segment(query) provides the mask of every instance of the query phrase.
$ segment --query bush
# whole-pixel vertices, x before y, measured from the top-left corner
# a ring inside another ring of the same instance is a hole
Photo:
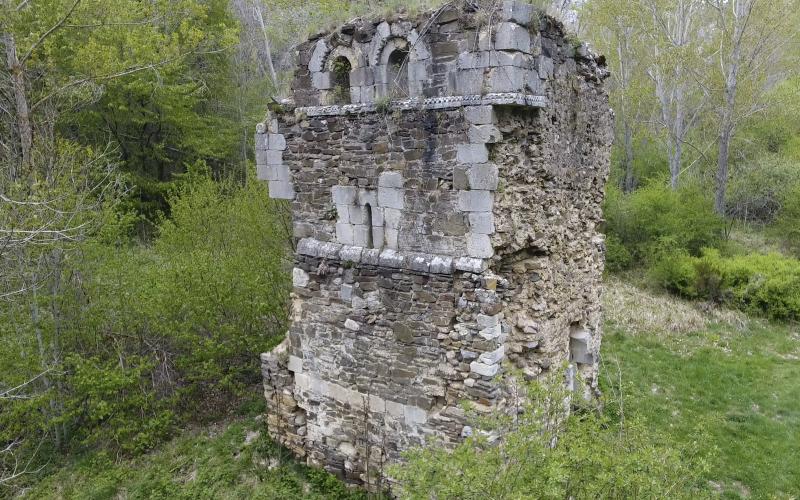
[[[794,254],[800,257],[800,183],[796,183],[792,188],[788,190],[782,201],[782,207],[780,211],[774,228],[776,232]]]
[[[440,498],[476,499],[559,498],[693,498],[706,464],[694,449],[677,449],[634,417],[628,416],[624,419],[593,409],[577,411],[564,418],[566,390],[553,378],[542,385],[531,383],[524,390],[531,396],[516,418],[506,417],[479,420],[476,425],[482,428],[450,452],[439,445],[407,452],[407,463],[391,470],[399,484],[398,493],[401,498],[417,499]],[[489,430],[502,431],[500,440],[493,443]]]
[[[675,191],[655,182],[628,195],[623,194],[617,187],[608,187],[605,205],[606,231],[610,243],[609,266],[611,270],[623,269],[635,264],[651,263],[664,241],[669,241],[673,249],[683,249],[691,255],[698,255],[702,247],[712,247],[719,244],[723,228],[723,220],[713,212],[713,201],[696,187],[687,186]]]
[[[705,249],[700,257],[678,254],[660,260],[657,269],[659,284],[672,291],[691,298],[699,298],[723,303],[750,313],[757,314],[780,320],[800,320],[800,261],[777,254],[753,254],[724,258],[717,250]]]
[[[148,246],[130,243],[129,234],[137,219],[126,214],[106,217],[106,225],[89,241],[80,244],[80,251],[65,256],[55,286],[32,298],[38,301],[38,316],[32,317],[25,304],[0,310],[0,331],[4,349],[0,354],[0,369],[29,379],[46,363],[51,372],[28,387],[36,398],[0,401],[0,440],[21,439],[34,447],[45,436],[55,435],[54,448],[66,449],[75,445],[99,447],[131,454],[147,450],[165,439],[177,425],[187,421],[212,420],[227,414],[260,380],[259,355],[280,341],[286,328],[289,287],[287,267],[288,237],[279,213],[281,206],[269,199],[264,184],[252,182],[244,187],[230,181],[215,182],[203,167],[189,169],[170,197],[171,218],[160,223],[156,240]],[[39,352],[44,346],[52,346],[53,354],[44,361],[30,354]]]

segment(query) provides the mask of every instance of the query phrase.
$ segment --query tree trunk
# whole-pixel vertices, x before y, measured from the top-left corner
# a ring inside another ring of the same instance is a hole
[[[17,127],[20,140],[20,144],[23,161],[23,164],[28,165],[30,158],[30,152],[32,144],[32,137],[27,100],[25,89],[24,74],[23,70],[18,61],[15,42],[13,35],[4,35],[4,43],[6,50],[6,61],[12,85],[14,96]]]
[[[728,177],[728,164],[730,137],[731,135],[730,131],[721,130],[718,139],[719,143],[718,154],[718,162],[716,178],[715,207],[715,211],[721,216],[725,216],[726,210],[725,202]]]
[[[278,91],[278,78],[272,59],[271,48],[267,31],[263,18],[260,5],[254,6],[255,13],[263,35],[264,43],[265,57],[271,80],[273,84],[273,91]]]
[[[32,129],[30,121],[28,104],[25,85],[24,69],[20,64],[17,55],[15,40],[12,34],[7,34],[2,37],[6,51],[6,61],[11,80],[15,103],[16,121],[19,136],[23,167],[30,165],[30,157],[32,146]],[[20,172],[10,172],[12,178],[16,178]]]
[[[625,119],[624,126],[625,172],[624,184],[623,188],[625,193],[629,193],[633,191],[634,187],[634,183],[633,160],[634,160],[632,139],[633,141],[633,133],[632,128],[629,122]]]

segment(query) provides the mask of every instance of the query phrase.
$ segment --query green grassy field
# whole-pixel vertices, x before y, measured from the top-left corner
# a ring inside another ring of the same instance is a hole
[[[641,416],[655,430],[670,437],[679,446],[698,442],[710,467],[706,480],[708,496],[728,498],[796,498],[800,493],[800,333],[797,325],[780,325],[749,319],[739,313],[709,308],[644,291],[612,278],[605,294],[606,334],[602,350],[604,391],[622,394],[624,414]],[[27,498],[326,498],[352,498],[340,483],[328,475],[296,464],[264,436],[262,422],[254,417],[199,430],[188,431],[160,449],[139,459],[118,461],[98,454],[58,469],[27,491]]]
[[[625,411],[640,415],[654,428],[670,436],[677,445],[698,442],[707,450],[710,470],[707,476],[709,493],[727,498],[797,498],[800,493],[800,330],[797,325],[777,325],[725,311],[704,311],[702,306],[648,293],[618,282],[611,282],[606,295],[607,325],[602,351],[604,384],[609,391],[622,386]]]
[[[262,419],[250,417],[220,425],[185,432],[168,444],[149,454],[133,460],[116,461],[106,455],[93,455],[59,469],[25,492],[25,498],[105,499],[315,499],[357,499],[363,496],[347,490],[343,484],[327,473],[299,465],[265,436]]]

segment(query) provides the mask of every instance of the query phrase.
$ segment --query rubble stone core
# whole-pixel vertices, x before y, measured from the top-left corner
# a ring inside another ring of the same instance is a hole
[[[507,398],[502,379],[513,367],[532,379],[549,370],[566,370],[567,381],[585,394],[595,390],[601,330],[600,293],[605,241],[598,231],[612,139],[612,114],[602,82],[608,76],[603,59],[566,38],[561,24],[522,2],[505,1],[485,10],[457,0],[432,13],[413,18],[400,16],[378,21],[357,20],[300,45],[292,98],[256,129],[258,177],[269,182],[270,197],[291,200],[296,251],[293,273],[293,321],[285,342],[261,356],[270,435],[300,456],[352,482],[374,487],[404,450],[433,441],[452,446],[470,431],[459,403],[469,401],[485,411],[503,409]]]

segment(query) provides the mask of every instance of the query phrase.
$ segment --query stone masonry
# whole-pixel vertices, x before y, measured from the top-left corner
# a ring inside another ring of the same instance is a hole
[[[506,404],[505,379],[512,371],[533,379],[548,371],[563,370],[567,383],[586,395],[595,390],[601,330],[600,292],[604,253],[601,205],[609,167],[612,119],[603,82],[607,75],[603,59],[565,36],[563,25],[524,3],[506,1],[479,8],[474,2],[457,1],[413,19],[402,15],[379,21],[357,19],[331,33],[318,35],[299,47],[292,97],[256,129],[258,177],[269,182],[270,196],[291,201],[296,249],[293,273],[293,321],[285,342],[262,358],[270,435],[312,464],[322,466],[351,482],[373,486],[384,476],[385,464],[397,461],[404,449],[433,442],[451,446],[470,432],[460,403],[468,401],[481,411],[502,410]]]

